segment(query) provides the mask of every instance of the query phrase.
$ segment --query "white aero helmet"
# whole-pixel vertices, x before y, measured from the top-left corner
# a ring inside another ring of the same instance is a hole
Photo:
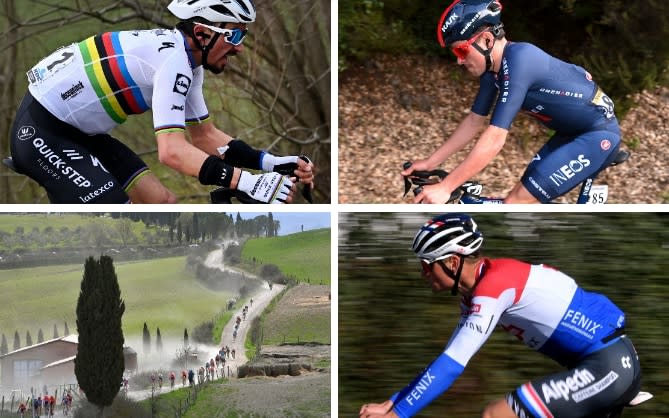
[[[460,255],[467,256],[476,252],[481,246],[483,242],[483,235],[478,231],[477,226],[473,219],[469,215],[463,214],[443,214],[433,218],[423,225],[416,235],[413,242],[412,249],[419,258],[429,263],[444,259],[452,255]]]
[[[256,9],[252,0],[173,0],[168,6],[168,10],[182,21],[196,17],[200,17],[214,23],[251,23],[255,21],[256,15]]]

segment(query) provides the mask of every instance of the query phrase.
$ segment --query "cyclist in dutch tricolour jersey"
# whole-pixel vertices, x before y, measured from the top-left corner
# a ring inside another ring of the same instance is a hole
[[[414,202],[443,203],[449,200],[451,192],[485,168],[501,150],[506,140],[509,128],[517,113],[523,110],[556,132],[533,158],[522,177],[505,199],[505,203],[546,203],[566,193],[590,176],[595,175],[611,163],[619,148],[621,136],[612,101],[596,84],[589,73],[581,67],[554,58],[532,44],[507,41],[501,20],[502,4],[497,0],[455,0],[442,14],[438,27],[438,39],[442,47],[451,47],[459,65],[463,65],[469,73],[480,79],[480,88],[470,112],[445,142],[428,158],[415,161],[410,168],[401,172],[405,177],[415,170],[432,170],[473,140],[483,128],[483,132],[466,158],[440,184],[425,186]],[[486,117],[495,105],[489,125],[484,129]]]
[[[130,116],[152,110],[159,160],[164,164],[184,174],[197,177],[202,184],[217,185],[239,190],[262,202],[279,203],[292,201],[295,178],[304,183],[312,183],[312,164],[295,156],[279,157],[254,149],[239,139],[235,139],[215,127],[210,118],[202,91],[205,69],[217,74],[222,72],[230,57],[242,52],[247,25],[255,21],[256,11],[252,0],[173,0],[167,8],[180,20],[175,29],[141,30],[103,33],[57,50],[28,71],[29,90],[19,107],[13,127],[11,143],[12,159],[18,170],[34,179],[46,189],[52,203],[175,203],[175,196],[158,181],[138,155],[107,133]],[[298,165],[293,180],[274,172],[286,164]],[[268,173],[255,175],[235,167],[260,169]]]
[[[604,295],[584,291],[566,274],[545,265],[532,265],[513,259],[490,259],[479,256],[483,237],[472,218],[463,214],[445,214],[432,218],[418,231],[413,242],[413,250],[421,261],[424,275],[430,283],[434,292],[449,291],[462,294],[461,320],[444,350],[433,362],[406,387],[393,395],[385,403],[362,405],[360,417],[408,417],[414,415],[445,391],[463,371],[468,362],[491,334],[497,324],[531,348],[557,361],[566,370],[522,384],[505,397],[489,404],[483,413],[483,418],[575,418],[598,416],[620,409],[636,396],[640,387],[641,371],[638,357],[631,342],[624,332],[625,314]]]

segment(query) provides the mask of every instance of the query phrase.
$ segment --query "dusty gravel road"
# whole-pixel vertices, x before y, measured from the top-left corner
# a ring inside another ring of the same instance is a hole
[[[226,369],[230,367],[236,377],[237,375],[237,367],[248,362],[245,354],[244,343],[253,319],[261,315],[263,311],[275,296],[279,294],[286,286],[274,284],[271,290],[267,285],[262,289],[251,297],[253,303],[248,305],[249,307],[246,319],[241,321],[236,338],[233,337],[235,323],[234,318],[238,317],[242,317],[242,308],[237,311],[233,314],[233,319],[227,324],[222,333],[221,338],[221,346],[227,346],[235,350],[235,359],[226,359]],[[216,352],[208,353],[210,359],[216,357]]]
[[[205,360],[214,359],[221,346],[229,346],[231,350],[235,348],[235,358],[226,359],[226,377],[237,377],[237,368],[248,361],[245,354],[244,343],[253,319],[259,316],[275,296],[279,294],[286,286],[274,284],[271,291],[267,282],[263,286],[249,297],[253,300],[253,304],[249,304],[249,309],[245,320],[242,321],[237,332],[237,337],[233,338],[234,327],[235,323],[234,318],[243,316],[242,313],[243,307],[233,313],[232,321],[227,324],[222,333],[219,347],[203,353],[199,353],[198,357],[203,364]],[[222,270],[236,270],[224,265],[222,254],[222,250],[215,250],[210,253],[206,260],[207,267],[216,267]],[[127,393],[130,399],[137,400],[148,399],[152,394],[151,388],[142,390],[132,390]],[[156,393],[165,393],[171,390],[166,378],[166,383],[161,389],[156,391]],[[173,389],[178,389],[183,386],[178,382]],[[257,277],[247,273],[248,278],[255,278]]]
[[[275,296],[281,292],[285,286],[275,284],[270,291],[269,286],[260,290],[252,296],[253,304],[249,309],[246,319],[241,322],[236,339],[233,340],[234,320],[229,323],[224,329],[221,336],[221,345],[227,345],[236,351],[234,359],[230,358],[226,360],[226,377],[234,378],[238,375],[237,368],[249,361],[245,354],[243,344],[253,319],[263,313],[262,312]],[[152,394],[151,388],[142,390],[132,390],[128,392],[128,398],[135,400],[141,400],[150,398]],[[182,388],[180,380],[172,390],[166,380],[166,384],[160,389],[156,389],[155,395]],[[218,351],[214,350],[199,355],[203,364],[205,359],[209,360],[215,357]],[[236,311],[233,317],[242,316],[242,309]],[[239,379],[240,382],[245,379]]]

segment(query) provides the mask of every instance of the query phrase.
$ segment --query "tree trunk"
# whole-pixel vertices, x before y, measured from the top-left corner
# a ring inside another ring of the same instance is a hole
[[[6,158],[9,154],[9,141],[10,131],[15,111],[15,74],[17,71],[16,65],[18,53],[18,48],[16,42],[18,36],[17,29],[9,30],[5,34],[8,45],[7,50],[4,52],[5,58],[0,71],[0,112],[3,116],[0,119],[0,158]],[[3,165],[0,169],[0,203],[9,203],[12,199],[10,198],[12,191],[9,186],[9,177],[14,173]],[[5,19],[5,27],[9,29],[16,20],[15,0],[2,0]]]

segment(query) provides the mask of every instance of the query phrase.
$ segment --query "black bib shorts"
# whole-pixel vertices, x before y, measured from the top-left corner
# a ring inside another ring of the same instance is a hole
[[[127,188],[142,175],[149,172],[149,168],[133,151],[118,140],[107,134],[89,135],[58,119],[47,110],[28,92],[19,107],[11,132],[11,155],[17,170],[31,178],[45,188],[51,203],[71,204],[94,203],[104,204],[119,203],[129,203],[129,198],[126,192]]]

